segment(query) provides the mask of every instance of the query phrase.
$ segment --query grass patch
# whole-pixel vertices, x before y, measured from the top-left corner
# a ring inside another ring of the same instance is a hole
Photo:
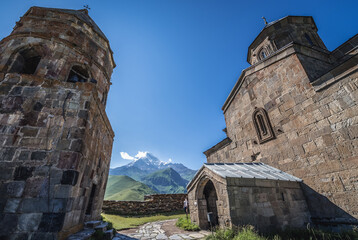
[[[197,224],[192,223],[189,216],[187,217],[189,218],[185,217],[180,217],[177,222],[176,225],[178,227],[188,231],[198,231],[200,230],[199,226],[195,225]]]
[[[175,212],[173,213],[163,213],[154,215],[136,216],[124,216],[108,214],[102,214],[103,217],[105,221],[109,221],[112,222],[114,228],[118,230],[128,229],[137,227],[137,226],[145,224],[145,223],[158,221],[165,220],[174,219],[178,218],[183,217],[185,218],[185,214]]]
[[[252,226],[246,226],[239,229],[234,228],[232,229],[218,229],[216,230],[214,235],[211,235],[207,236],[206,240],[266,240],[266,238],[259,235]]]
[[[217,229],[214,235],[212,237],[211,235],[206,238],[206,240],[339,240],[354,240],[358,239],[358,231],[354,230],[345,232],[338,233],[320,230],[318,229],[289,229],[279,232],[275,234],[267,235],[262,235],[258,234],[252,226],[245,226],[245,227],[229,229]]]

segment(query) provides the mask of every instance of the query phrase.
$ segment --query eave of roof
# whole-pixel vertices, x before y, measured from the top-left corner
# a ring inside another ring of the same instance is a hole
[[[192,184],[196,181],[198,176],[200,175],[204,168],[205,168],[221,177],[225,179],[228,178],[236,178],[255,179],[270,180],[279,181],[298,182],[302,182],[302,179],[296,177],[278,169],[263,163],[205,163],[197,172],[191,181],[187,185],[187,189],[190,189]]]
[[[209,149],[203,152],[206,156],[206,157],[210,156],[213,152],[215,152],[220,149],[230,144],[233,141],[228,137],[224,139]]]

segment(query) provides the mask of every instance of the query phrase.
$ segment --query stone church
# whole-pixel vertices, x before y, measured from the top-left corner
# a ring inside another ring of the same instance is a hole
[[[105,111],[107,96],[111,84],[110,78],[115,65],[108,40],[100,29],[89,16],[87,10],[74,10],[31,7],[17,23],[10,35],[1,40],[0,45],[0,193],[0,239],[63,239],[82,228],[84,222],[99,219],[107,180],[114,134]]]
[[[248,48],[247,60],[251,65],[243,71],[222,107],[226,123],[225,133],[227,137],[205,152],[207,161],[188,185],[189,202],[191,211],[191,219],[202,227],[208,227],[207,213],[212,212],[212,224],[231,225],[251,224],[263,231],[274,228],[295,227],[302,227],[309,223],[316,226],[341,227],[357,225],[358,209],[358,56],[358,35],[354,36],[332,51],[328,51],[317,32],[317,27],[312,17],[289,16],[267,24]]]

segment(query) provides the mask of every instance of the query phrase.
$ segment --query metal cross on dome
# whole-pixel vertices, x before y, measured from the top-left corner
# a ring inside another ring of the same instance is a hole
[[[88,4],[82,6],[84,7],[84,8],[88,10],[90,10],[91,9]]]
[[[263,21],[264,20],[266,26],[268,23],[265,17],[262,17]]]

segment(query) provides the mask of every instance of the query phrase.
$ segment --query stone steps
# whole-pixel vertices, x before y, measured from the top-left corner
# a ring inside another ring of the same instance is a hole
[[[104,236],[100,239],[102,240],[111,240],[115,238],[115,233],[117,232],[113,229],[108,229],[108,222],[98,221],[89,221],[84,224],[84,229],[68,237],[67,240],[87,240],[94,236],[96,232],[101,234]]]

